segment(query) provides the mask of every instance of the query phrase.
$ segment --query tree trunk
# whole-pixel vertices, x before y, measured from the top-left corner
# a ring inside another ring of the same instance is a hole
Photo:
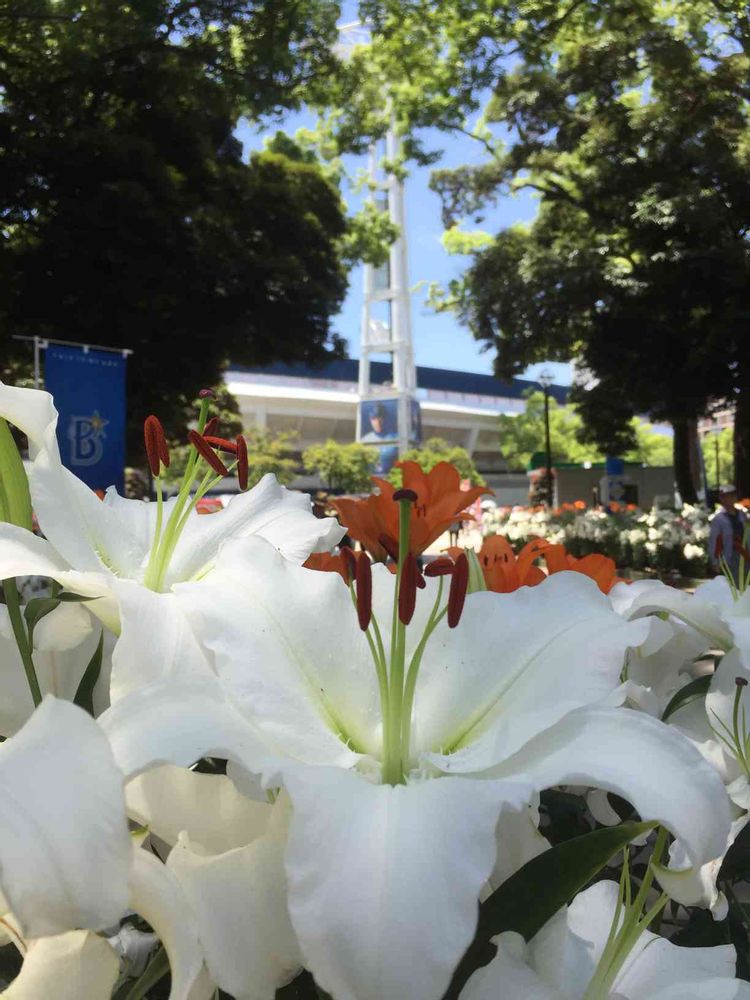
[[[683,503],[693,503],[697,502],[697,496],[693,473],[691,421],[685,419],[673,420],[674,437],[673,442],[673,458],[676,486]]]
[[[737,487],[739,498],[750,497],[750,366],[746,362],[744,368],[741,360],[740,365],[739,391],[736,397],[734,432],[734,480]]]

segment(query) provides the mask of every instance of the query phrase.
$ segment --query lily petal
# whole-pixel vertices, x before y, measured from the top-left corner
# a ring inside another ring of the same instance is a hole
[[[286,560],[264,539],[253,537],[240,540],[222,553],[221,567],[200,583],[179,585],[175,590],[202,640],[213,655],[217,675],[271,745],[283,746],[285,754],[306,763],[352,766],[360,753],[378,752],[380,737],[380,705],[376,675],[364,635],[359,631],[349,592],[337,575],[313,572]]]
[[[277,989],[292,980],[301,968],[302,959],[287,909],[283,859],[290,810],[287,797],[282,795],[273,807],[273,816],[267,833],[249,845],[217,855],[203,856],[194,851],[188,838],[184,834],[169,856],[168,866],[180,883],[195,913],[209,973],[218,986],[239,1000],[273,1000]]]
[[[293,807],[286,861],[290,914],[308,967],[321,987],[340,1000],[388,1000],[407,996],[412,1000],[433,1000],[444,993],[454,968],[475,933],[479,892],[492,871],[496,853],[495,827],[501,808],[522,809],[530,797],[529,788],[522,783],[440,779],[406,786],[373,785],[356,772],[329,768],[301,768],[285,776]]]
[[[540,790],[562,784],[584,785],[606,789],[630,801],[644,820],[657,820],[681,840],[692,865],[700,865],[722,854],[730,831],[730,809],[729,800],[720,778],[689,740],[670,727],[642,713],[630,709],[584,708],[570,713],[552,727],[540,733],[511,758],[483,773],[490,778],[527,780]],[[451,756],[425,755],[448,774],[452,771]]]
[[[59,935],[41,938],[30,942],[20,973],[7,989],[0,994],[5,1000],[38,1000],[45,997],[53,997],[57,1000],[109,1000],[119,973],[119,963],[115,952],[104,939],[88,931],[75,930]]]
[[[129,693],[153,681],[171,677],[210,674],[211,669],[186,617],[182,606],[174,594],[154,592],[131,580],[117,580],[112,585],[119,604],[121,624],[120,637],[113,654],[111,696],[113,703]]]
[[[344,531],[334,518],[317,519],[312,515],[310,498],[305,494],[290,491],[280,485],[273,475],[267,474],[253,489],[232,498],[226,508],[209,516],[193,515],[188,519],[170,564],[166,580],[167,586],[202,575],[216,562],[218,550],[223,542],[255,535],[266,538],[288,558],[301,564],[313,551],[328,551],[343,537]]]
[[[478,771],[512,755],[536,733],[552,725],[571,710],[605,699],[617,688],[628,648],[640,645],[649,632],[648,622],[628,623],[612,611],[609,600],[589,577],[572,572],[560,572],[534,588],[525,587],[507,594],[475,593],[468,597],[460,625],[454,631],[442,626],[432,636],[419,678],[415,712],[416,750],[458,750],[450,770]],[[488,636],[501,640],[488,648]]]
[[[253,801],[241,794],[226,775],[200,773],[183,768],[167,765],[143,773],[128,784],[125,791],[128,816],[143,825],[171,846],[175,844],[181,832],[185,831],[192,845],[208,853],[218,853],[245,845],[265,833],[270,817],[271,807],[268,803]]]
[[[171,871],[155,857],[140,847],[133,850],[133,863],[130,880],[130,902],[132,907],[152,926],[162,942],[169,959],[171,975],[171,989],[168,1000],[188,1000],[191,989],[202,970],[203,958],[199,943],[196,923],[190,911],[178,882]]]
[[[277,774],[278,765],[252,725],[242,716],[227,698],[218,680],[211,676],[201,677],[195,676],[154,683],[138,690],[122,699],[101,715],[98,721],[108,738],[115,758],[127,781],[146,770],[161,764],[173,764],[183,767],[190,766],[203,756],[215,756],[234,760],[253,773]]]
[[[100,929],[118,921],[126,907],[131,848],[125,816],[122,781],[106,739],[96,722],[78,707],[48,696],[19,733],[0,746],[0,878],[3,892],[25,935],[33,937],[52,935],[74,928]]]

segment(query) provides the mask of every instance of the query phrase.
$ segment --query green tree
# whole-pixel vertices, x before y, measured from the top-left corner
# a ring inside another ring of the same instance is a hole
[[[499,415],[501,450],[509,468],[516,470],[526,469],[533,454],[544,450],[545,431],[544,420],[544,396],[542,392],[533,392],[527,398],[525,411],[516,415]],[[549,398],[550,438],[553,462],[602,462],[605,454],[591,444],[581,440],[586,426],[576,406],[559,404],[554,398]],[[636,445],[624,453],[625,460],[653,466],[671,465],[672,440],[665,435],[654,432],[651,425],[637,418],[632,418],[628,429]]]
[[[273,474],[282,485],[289,485],[299,473],[299,463],[295,455],[294,444],[297,436],[292,432],[284,432],[274,435],[267,431],[252,429],[245,432],[248,447],[249,487],[255,485],[264,475]]]
[[[684,498],[692,496],[689,426],[716,398],[737,400],[736,447],[739,483],[750,479],[750,374],[745,345],[750,329],[745,290],[750,276],[750,199],[747,182],[750,165],[748,25],[736,4],[687,3],[668,10],[652,3],[556,4],[560,16],[552,32],[534,42],[520,41],[520,61],[512,67],[498,65],[483,125],[502,126],[510,138],[503,145],[491,130],[478,136],[489,154],[485,163],[436,173],[432,182],[442,196],[446,226],[476,215],[504,190],[532,188],[540,195],[540,211],[534,223],[500,232],[493,245],[479,250],[464,284],[452,288],[453,301],[478,338],[498,349],[497,373],[513,375],[535,360],[578,357],[599,381],[593,389],[574,394],[596,444],[603,448],[634,446],[628,420],[639,411],[673,423],[675,470]],[[507,36],[507,25],[501,23],[497,33]]]
[[[305,450],[302,457],[306,471],[317,473],[330,491],[345,492],[368,492],[371,486],[370,478],[378,456],[377,449],[355,442],[343,445],[330,438],[326,443],[312,446]]]
[[[733,436],[731,428],[724,428],[718,434],[710,433],[704,434],[701,439],[702,452],[707,481],[711,488],[727,483],[735,482]],[[716,445],[718,439],[718,466]]]
[[[408,450],[400,458],[404,461],[415,461],[426,474],[440,462],[448,462],[456,467],[462,479],[469,480],[473,486],[485,485],[485,481],[478,471],[469,453],[463,447],[455,446],[440,438],[430,438],[421,447]],[[401,485],[401,471],[394,467],[389,477],[396,485]]]
[[[0,126],[3,239],[0,245],[0,339],[4,367],[29,358],[28,347],[11,340],[11,334],[35,335],[134,348],[129,365],[130,455],[140,454],[140,422],[148,412],[159,412],[173,435],[179,431],[182,410],[200,386],[218,381],[227,359],[243,365],[285,360],[318,361],[343,349],[330,324],[347,288],[341,253],[347,229],[339,191],[317,165],[271,147],[244,162],[233,130],[241,113],[256,121],[297,105],[332,73],[337,5],[326,0],[199,0],[191,4],[170,0],[126,5],[94,0],[83,7],[73,0],[12,0],[0,11]]]

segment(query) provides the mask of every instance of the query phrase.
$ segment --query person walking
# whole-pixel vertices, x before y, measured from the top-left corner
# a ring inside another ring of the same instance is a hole
[[[747,515],[736,507],[737,499],[736,486],[727,484],[720,487],[718,492],[720,508],[711,521],[709,539],[709,558],[712,569],[718,574],[723,572],[723,561],[727,565],[736,583],[739,583],[740,550],[745,544],[745,534],[747,523]],[[745,565],[745,571],[750,570],[750,565]]]

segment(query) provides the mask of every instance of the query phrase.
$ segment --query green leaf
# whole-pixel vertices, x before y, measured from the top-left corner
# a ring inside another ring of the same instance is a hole
[[[93,701],[93,691],[100,674],[102,664],[103,644],[103,632],[102,630],[97,646],[81,679],[74,699],[74,703],[85,710],[90,714],[94,716]]]
[[[56,598],[32,598],[25,606],[24,611],[24,615],[29,631],[29,640],[31,644],[34,629],[40,620],[53,611],[59,606],[60,601]]]
[[[683,707],[688,703],[698,698],[702,697],[708,692],[712,675],[709,674],[695,679],[679,690],[671,699],[665,709],[662,715],[662,721],[665,721],[679,709]]]
[[[608,827],[565,841],[533,859],[499,887],[479,908],[479,917],[475,937],[458,966],[443,1000],[456,1000],[472,973],[491,961],[495,950],[489,939],[505,931],[518,931],[528,942],[551,917],[596,876],[611,858],[635,838],[659,825],[654,822],[630,822],[613,827]]]
[[[63,591],[57,594],[57,600],[64,602],[83,602],[97,599],[93,597]]]
[[[27,475],[21,458],[6,420],[0,417],[0,519],[32,531],[32,510]]]
[[[170,970],[169,960],[167,954],[162,945],[160,945],[142,974],[135,982],[125,982],[114,995],[113,1000],[143,1000],[147,995],[149,990],[159,982]]]

